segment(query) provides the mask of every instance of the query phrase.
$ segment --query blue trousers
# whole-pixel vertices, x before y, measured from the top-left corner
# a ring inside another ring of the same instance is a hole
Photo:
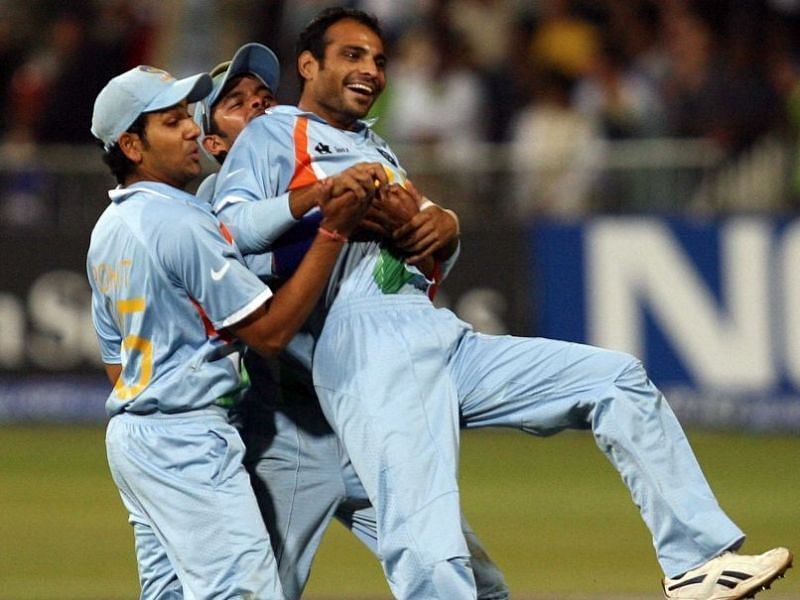
[[[142,600],[175,600],[182,599],[255,598],[266,600],[283,600],[283,594],[269,540],[248,476],[242,464],[244,446],[238,432],[228,423],[225,411],[211,407],[176,415],[160,414],[141,416],[124,413],[111,418],[107,429],[106,442],[109,465],[134,530]]]
[[[337,519],[374,553],[378,552],[375,512],[345,450],[322,413],[307,371],[299,375],[293,370],[289,385],[284,382],[280,392],[253,388],[235,418],[247,447],[245,460],[272,542],[282,586],[287,600],[296,600],[301,597],[310,575],[312,563],[324,533],[332,520]],[[507,600],[508,589],[502,574],[489,557],[467,522],[462,519],[461,528],[469,546],[470,563],[475,575],[480,600]],[[278,392],[286,397],[281,404],[265,411],[261,394],[273,400]],[[303,385],[297,385],[298,378],[305,380]]]
[[[546,436],[567,429],[591,429],[597,444],[621,475],[652,534],[657,557],[666,575],[674,576],[697,566],[743,539],[743,533],[721,510],[670,407],[636,359],[627,354],[555,340],[476,334],[450,311],[434,308],[425,297],[396,295],[349,300],[339,297],[332,308],[315,351],[313,377],[323,411],[342,441],[376,511],[379,552],[394,595],[399,598],[476,598],[475,588],[459,516],[458,465],[459,427],[512,427],[534,435]]]

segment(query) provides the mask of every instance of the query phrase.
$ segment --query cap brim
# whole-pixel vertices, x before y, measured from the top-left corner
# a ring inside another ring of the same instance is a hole
[[[280,79],[280,66],[276,55],[267,47],[258,43],[248,43],[239,48],[232,59],[223,77],[219,79],[215,78],[213,90],[207,101],[208,106],[213,106],[229,80],[243,74],[252,74],[258,77],[273,93],[277,91]]]
[[[203,73],[175,81],[172,85],[152,100],[149,103],[142,112],[151,112],[166,109],[179,103],[185,99],[190,103],[200,101],[211,93],[213,85],[210,75],[204,73]]]

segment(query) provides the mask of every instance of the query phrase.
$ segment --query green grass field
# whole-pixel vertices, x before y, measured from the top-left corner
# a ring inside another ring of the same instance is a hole
[[[462,483],[464,511],[495,560],[502,566],[515,598],[557,599],[562,598],[659,598],[659,573],[647,532],[621,481],[586,434],[564,434],[548,439],[531,438],[515,433],[492,431],[465,434],[462,451]],[[138,592],[131,531],[105,463],[102,427],[4,426],[0,432],[0,600],[134,599]],[[721,504],[750,536],[745,548],[754,551],[781,544],[800,551],[800,438],[693,432],[689,436]],[[307,594],[307,598],[390,598],[377,563],[342,527],[334,524],[322,545]],[[800,571],[793,570],[763,600],[800,598]]]

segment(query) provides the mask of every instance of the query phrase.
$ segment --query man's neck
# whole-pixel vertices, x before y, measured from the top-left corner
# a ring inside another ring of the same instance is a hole
[[[148,182],[151,183],[158,183],[172,187],[184,191],[189,182],[188,181],[182,184],[170,181],[168,181],[155,177],[149,177],[145,175],[134,173],[126,178],[123,187],[129,187],[136,183]]]
[[[350,117],[342,117],[338,114],[327,110],[320,104],[307,99],[301,98],[297,106],[300,110],[314,114],[325,121],[326,123],[335,128],[348,131],[354,130],[358,128],[358,120]]]

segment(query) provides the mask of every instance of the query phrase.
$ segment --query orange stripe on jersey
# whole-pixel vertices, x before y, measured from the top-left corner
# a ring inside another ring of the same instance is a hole
[[[234,242],[234,239],[231,233],[224,223],[219,222],[219,229],[224,239],[232,246]]]
[[[289,185],[287,189],[292,190],[309,185],[317,181],[317,178],[311,166],[312,158],[308,151],[308,137],[307,133],[308,125],[308,119],[304,117],[298,117],[293,134],[293,139],[295,150],[295,170]]]
[[[213,326],[210,320],[204,310],[197,301],[190,297],[190,300],[199,314],[204,327],[204,332],[208,338],[219,337],[225,342],[230,343],[233,341],[233,337],[226,333],[217,331]]]

